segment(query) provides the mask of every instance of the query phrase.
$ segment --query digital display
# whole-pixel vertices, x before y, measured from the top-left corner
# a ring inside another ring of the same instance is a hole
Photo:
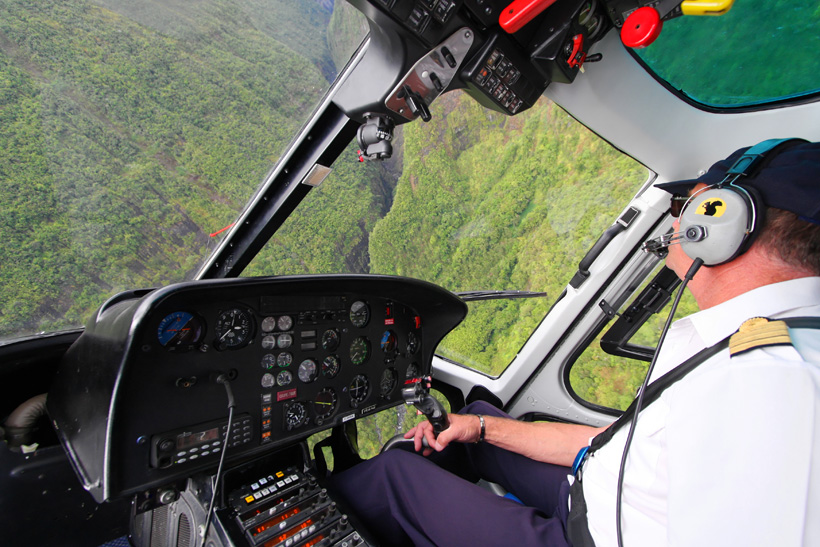
[[[176,441],[177,449],[181,450],[204,443],[215,440],[219,440],[219,428],[217,427],[204,431],[195,433],[178,435]]]
[[[279,313],[299,311],[309,309],[316,311],[330,310],[330,311],[346,309],[345,299],[342,297],[326,296],[318,296],[311,298],[306,298],[303,296],[291,296],[281,295],[274,297],[268,297],[264,296],[260,298],[260,313],[263,315],[271,315]]]
[[[312,547],[321,541],[326,536],[322,535],[317,536],[317,537],[306,543],[304,543],[302,547]]]
[[[301,511],[300,507],[295,507],[282,513],[273,518],[266,521],[262,524],[256,527],[252,535],[255,537],[272,527],[289,518],[297,514]]]
[[[267,511],[271,508],[292,498],[298,494],[299,490],[295,490],[285,495],[270,499],[259,506],[243,513],[239,517],[243,523],[251,518],[255,517],[265,511]]]
[[[269,541],[264,544],[264,547],[272,547],[284,541],[300,532],[304,529],[314,524],[313,518],[308,520],[276,537]]]

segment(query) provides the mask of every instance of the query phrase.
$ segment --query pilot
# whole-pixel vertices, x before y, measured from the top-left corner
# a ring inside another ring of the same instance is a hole
[[[517,421],[486,403],[476,402],[449,416],[449,428],[435,437],[427,420],[407,433],[418,453],[394,449],[333,476],[332,481],[366,525],[386,545],[617,545],[616,511],[619,515],[623,545],[820,545],[820,332],[815,331],[820,315],[820,144],[791,140],[780,144],[767,141],[761,163],[736,175],[746,148],[715,164],[701,179],[661,185],[665,190],[691,196],[673,228],[677,236],[661,239],[668,252],[667,265],[681,277],[692,276],[693,262],[705,262],[687,285],[702,310],[671,325],[650,378],[653,382],[683,363],[700,362],[681,378],[657,391],[657,398],[644,401],[635,426],[599,428],[573,424]],[[720,249],[716,259],[704,245],[734,238],[738,228],[719,224],[732,216],[732,204],[737,196],[759,224],[752,231],[737,248]],[[716,197],[726,201],[725,211],[697,218],[695,205]],[[500,497],[474,483],[481,478],[501,485],[519,499]],[[784,326],[796,317],[808,317],[808,326]],[[701,227],[707,235],[688,234],[690,227]],[[619,475],[624,482],[618,502]],[[627,446],[626,465],[619,469]],[[422,448],[423,437],[432,448]]]

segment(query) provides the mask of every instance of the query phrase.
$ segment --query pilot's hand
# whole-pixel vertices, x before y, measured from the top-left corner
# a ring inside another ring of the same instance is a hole
[[[449,427],[440,433],[436,439],[432,424],[426,420],[422,422],[404,434],[404,438],[414,438],[414,447],[417,452],[422,451],[423,456],[428,456],[434,451],[441,451],[452,442],[472,443],[478,440],[480,433],[480,423],[477,415],[467,414],[448,414]],[[424,439],[427,444],[422,444]]]

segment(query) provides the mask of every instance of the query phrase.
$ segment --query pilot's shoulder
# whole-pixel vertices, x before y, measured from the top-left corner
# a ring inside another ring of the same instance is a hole
[[[820,317],[779,320],[760,317],[755,317],[744,322],[735,334],[731,336],[729,343],[729,353],[731,361],[735,363],[768,357],[786,361],[803,361],[820,364]]]
[[[781,320],[773,320],[763,317],[754,317],[743,322],[737,331],[730,337],[729,348],[730,355],[734,357],[753,350],[766,347],[786,345],[793,346],[792,341],[787,324]]]

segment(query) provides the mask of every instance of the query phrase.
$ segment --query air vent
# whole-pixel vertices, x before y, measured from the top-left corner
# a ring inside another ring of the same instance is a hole
[[[156,509],[152,512],[151,536],[150,547],[165,547],[167,540],[168,508],[168,506],[163,506]]]
[[[187,514],[183,513],[180,516],[178,523],[177,547],[192,547],[191,526],[189,518]]]

